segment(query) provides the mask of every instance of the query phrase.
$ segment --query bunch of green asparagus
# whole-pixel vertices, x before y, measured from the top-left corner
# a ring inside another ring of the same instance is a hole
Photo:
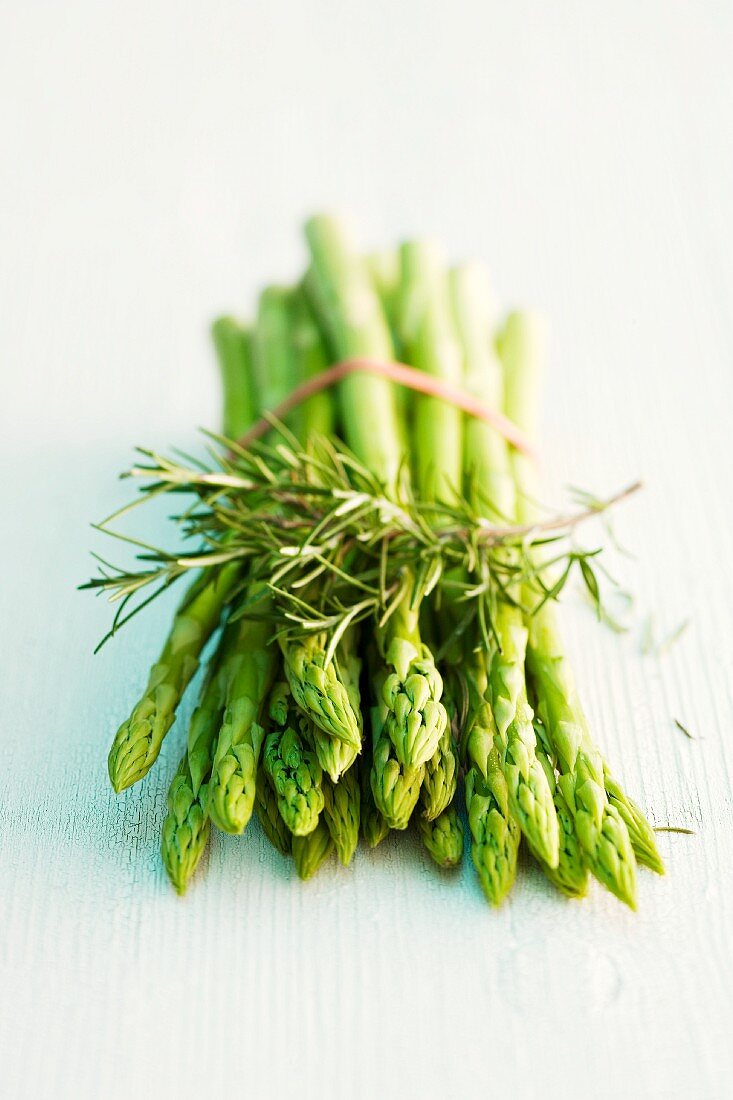
[[[487,900],[498,905],[511,890],[523,841],[549,880],[568,897],[583,896],[592,875],[627,905],[635,907],[637,863],[663,873],[653,831],[609,769],[588,728],[558,627],[555,605],[560,586],[547,583],[540,601],[516,563],[516,544],[499,544],[490,569],[485,555],[444,565],[439,584],[425,583],[426,562],[403,565],[383,612],[363,618],[347,608],[336,630],[326,614],[321,627],[299,634],[277,628],[297,599],[317,605],[324,574],[314,537],[298,549],[312,564],[283,605],[278,576],[226,551],[237,530],[227,531],[188,590],[140,701],[118,731],[109,755],[109,776],[117,793],[139,781],[153,765],[207,644],[212,650],[188,731],[187,743],[170,789],[162,836],[162,859],[174,888],[183,894],[208,844],[211,826],[240,835],[255,812],[271,844],[307,879],[334,853],[345,866],[352,860],[360,837],[373,849],[393,830],[413,829],[439,867],[456,867],[463,857],[465,820],[473,863]],[[517,312],[498,318],[485,271],[475,263],[448,269],[436,244],[418,241],[366,258],[356,252],[339,221],[319,215],[305,225],[310,265],[298,286],[263,290],[251,326],[223,316],[212,328],[224,389],[223,435],[233,446],[262,414],[276,409],[298,385],[343,360],[401,361],[507,415],[530,439],[536,435],[538,335],[533,316]],[[286,461],[292,440],[314,457],[323,442],[343,440],[340,462],[359,461],[382,488],[384,509],[397,508],[413,490],[426,505],[419,521],[438,533],[457,500],[485,527],[536,523],[536,466],[490,422],[468,415],[450,401],[406,389],[364,369],[309,397],[269,432]],[[480,616],[461,616],[466,600],[477,590],[490,591],[495,609],[489,633]],[[344,529],[359,502],[357,495],[344,506]],[[217,493],[242,492],[223,478]],[[549,551],[539,545],[531,550],[538,563]],[[270,515],[276,524],[279,504],[273,498]]]

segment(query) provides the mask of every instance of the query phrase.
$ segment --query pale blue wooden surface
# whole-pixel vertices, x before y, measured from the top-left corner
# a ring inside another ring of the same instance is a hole
[[[732,494],[733,226],[731,8],[722,4],[336,4],[4,3],[0,50],[0,262],[4,583],[0,592],[0,1094],[11,1097],[248,1095],[358,1098],[512,1093],[521,1097],[722,1097],[730,1071],[732,880],[733,582]],[[182,902],[164,882],[157,851],[164,796],[181,740],[179,723],[144,785],[116,799],[105,780],[106,744],[144,679],[171,607],[162,604],[95,658],[90,651],[109,619],[103,605],[73,591],[90,569],[88,526],[125,498],[115,479],[135,443],[191,443],[195,424],[215,422],[218,397],[205,326],[218,309],[247,309],[258,283],[294,277],[304,257],[297,224],[312,207],[350,205],[371,245],[413,232],[435,232],[454,256],[478,255],[490,262],[501,299],[538,304],[551,322],[544,441],[550,483],[576,482],[603,494],[641,475],[648,489],[619,515],[618,530],[639,559],[624,568],[637,596],[637,621],[653,610],[663,631],[690,615],[691,627],[666,657],[641,657],[637,633],[620,640],[598,628],[583,605],[567,607],[567,635],[596,737],[655,823],[690,826],[695,836],[661,836],[668,876],[641,875],[637,916],[597,890],[581,905],[563,903],[526,864],[509,903],[497,914],[486,909],[468,864],[456,878],[436,873],[411,839],[399,838],[345,872],[329,866],[307,887],[295,881],[253,827],[242,841],[216,838],[206,870]],[[672,725],[676,716],[698,736],[690,742]]]

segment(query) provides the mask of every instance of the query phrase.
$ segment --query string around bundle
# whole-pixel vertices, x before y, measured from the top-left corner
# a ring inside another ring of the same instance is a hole
[[[492,408],[470,394],[442,380],[400,362],[374,360],[369,358],[359,357],[341,361],[295,387],[287,397],[274,408],[268,411],[268,416],[260,418],[237,442],[244,449],[271,430],[273,419],[283,421],[288,414],[312,396],[342,381],[350,375],[361,372],[374,374],[423,395],[443,400],[469,415],[486,423],[499,432],[512,447],[536,461],[537,453],[531,441],[515,423],[498,410]]]

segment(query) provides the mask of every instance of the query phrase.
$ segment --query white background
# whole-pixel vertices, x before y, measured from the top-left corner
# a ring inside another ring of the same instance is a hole
[[[192,3],[0,2],[0,321],[3,578],[0,600],[0,1091],[3,1097],[340,1096],[722,1097],[730,1071],[732,874],[730,747],[733,730],[732,358],[733,354],[733,14],[729,3],[330,2]],[[563,902],[528,864],[503,910],[487,909],[468,863],[456,878],[437,873],[411,838],[397,837],[344,872],[331,865],[304,887],[267,848],[255,824],[241,840],[216,838],[208,863],[182,902],[165,883],[157,851],[165,794],[184,728],[179,722],[147,782],[117,799],[104,774],[108,741],[142,684],[172,608],[161,604],[94,658],[90,650],[109,620],[106,607],[73,589],[90,572],[91,521],[127,496],[113,476],[129,462],[131,443],[193,443],[196,424],[216,425],[219,396],[206,327],[217,310],[249,311],[257,285],[296,277],[304,259],[299,223],[313,208],[350,208],[369,246],[419,232],[441,236],[450,256],[486,258],[502,300],[540,306],[552,329],[545,390],[544,445],[549,486],[574,481],[603,494],[641,475],[647,490],[618,516],[618,530],[638,558],[627,570],[637,598],[634,631],[620,639],[598,627],[582,603],[566,608],[567,637],[596,736],[655,823],[688,826],[694,836],[660,835],[668,876],[641,875],[636,916],[596,889],[583,904]],[[661,634],[689,615],[691,627],[665,656],[640,656],[638,624],[652,611]],[[698,738],[688,741],[672,722],[677,716]]]

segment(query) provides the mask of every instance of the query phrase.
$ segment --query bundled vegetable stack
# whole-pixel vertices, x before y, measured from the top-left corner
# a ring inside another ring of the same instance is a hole
[[[435,244],[417,241],[366,259],[354,251],[340,223],[320,215],[305,226],[311,261],[299,286],[263,290],[252,327],[224,317],[212,329],[224,384],[224,435],[212,438],[211,463],[180,462],[151,453],[130,473],[143,478],[143,499],[166,492],[189,494],[192,502],[176,519],[196,550],[184,554],[146,548],[137,572],[107,567],[87,587],[106,589],[121,604],[112,632],[161,590],[187,574],[193,578],[141,699],[118,731],[109,755],[109,777],[118,792],[141,780],[154,763],[208,642],[212,647],[181,761],[170,788],[162,838],[162,858],[175,889],[184,892],[215,828],[242,834],[254,812],[273,845],[308,879],[333,852],[348,866],[360,838],[374,848],[392,831],[414,827],[431,857],[441,867],[456,867],[464,849],[464,799],[472,861],[487,899],[498,905],[512,887],[522,842],[550,880],[568,897],[584,895],[591,875],[633,908],[637,863],[663,873],[651,827],[611,773],[588,731],[553,607],[571,573],[578,570],[594,600],[600,599],[593,558],[571,541],[574,527],[587,513],[548,519],[537,512],[536,466],[525,442],[535,435],[538,341],[532,316],[515,312],[498,324],[485,272],[476,264],[447,269]],[[336,385],[317,388],[334,363],[349,364]],[[412,368],[395,384],[395,360]]]

